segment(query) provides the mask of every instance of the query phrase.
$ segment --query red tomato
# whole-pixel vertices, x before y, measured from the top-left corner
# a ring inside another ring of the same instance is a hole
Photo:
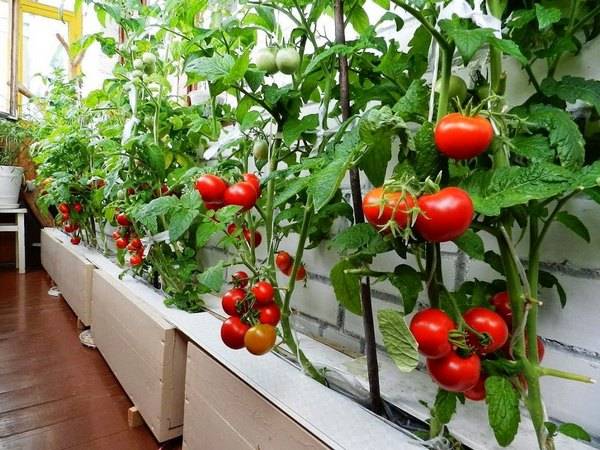
[[[243,210],[249,210],[255,205],[257,198],[257,193],[253,184],[246,182],[239,182],[227,188],[224,194],[224,203],[227,205],[234,205],[241,206]]]
[[[470,346],[473,347],[478,354],[486,354],[491,353],[501,348],[507,341],[509,334],[508,328],[505,322],[499,314],[486,308],[480,307],[474,307],[464,313],[463,317],[467,325],[479,333],[486,335],[489,341],[484,345],[473,333],[467,332],[467,340]]]
[[[473,354],[467,357],[461,357],[456,352],[452,351],[445,356],[437,359],[428,359],[426,364],[431,377],[444,389],[451,392],[464,392],[473,388],[477,383],[480,377],[481,364],[480,359],[477,355]]]
[[[223,295],[222,300],[222,307],[225,312],[226,313],[231,316],[239,316],[241,311],[238,310],[242,305],[247,293],[244,289],[238,288],[233,288],[228,291]]]
[[[262,306],[258,306],[257,309],[259,313],[259,321],[264,324],[268,324],[274,326],[275,326],[279,323],[281,314],[280,309],[275,303],[273,303],[266,305]]]
[[[261,190],[260,182],[260,178],[256,175],[252,173],[247,173],[242,176],[244,182],[247,182],[254,186],[255,190],[257,194],[257,197],[260,196]]]
[[[506,323],[509,328],[512,328],[512,312],[509,294],[506,291],[496,293],[492,298],[490,302],[494,306],[495,310],[503,319]]]
[[[123,213],[119,213],[116,218],[117,223],[122,226],[130,226],[131,224],[127,215]]]
[[[304,280],[306,277],[306,271],[304,265],[300,265],[296,274],[296,281]]]
[[[428,358],[442,358],[452,351],[452,346],[449,341],[449,332],[456,329],[456,325],[449,315],[437,308],[427,308],[417,313],[412,319],[410,325],[410,330],[418,344],[418,349],[420,353]]]
[[[274,346],[276,339],[276,329],[272,325],[264,324],[257,324],[249,329],[244,336],[244,344],[249,352],[255,355],[262,355],[268,353]]]
[[[235,272],[232,276],[232,282],[236,287],[240,287],[243,288],[247,286],[249,278],[247,273],[243,271],[237,271],[239,272]]]
[[[435,142],[439,151],[448,157],[459,160],[469,159],[479,155],[489,148],[494,136],[494,132],[491,123],[485,118],[481,116],[469,117],[471,116],[465,116],[460,113],[451,113],[442,118],[436,127],[434,134]]]
[[[473,401],[480,401],[485,399],[486,395],[485,386],[485,382],[486,376],[482,374],[477,382],[474,387],[468,390],[463,392],[464,396],[469,399]]]
[[[139,254],[135,254],[130,257],[130,265],[134,267],[138,266],[142,264],[142,256],[139,255]]]
[[[217,201],[219,202],[206,202],[204,203],[205,207],[209,210],[217,210],[221,208],[224,205],[222,201]]]
[[[63,221],[69,220],[70,216],[70,214],[68,213],[62,213],[62,217]]]
[[[133,251],[135,251],[143,247],[141,240],[138,238],[133,238],[130,242],[128,246],[128,250]]]
[[[380,229],[393,219],[400,228],[405,228],[409,222],[410,214],[410,210],[414,205],[414,199],[410,196],[401,192],[385,192],[383,187],[379,187],[372,190],[365,195],[362,205],[366,220],[376,228]]]
[[[79,225],[75,223],[75,224],[72,225],[73,229],[73,231],[75,231],[79,229]]]
[[[205,203],[209,202],[210,203],[222,202],[224,194],[228,186],[226,182],[221,178],[217,176],[209,174],[204,174],[195,182],[195,187]]]
[[[81,238],[77,236],[73,236],[70,240],[73,245],[79,245]]]
[[[67,224],[64,226],[64,230],[66,233],[70,233],[74,231],[75,231],[74,226],[71,224]]]
[[[265,305],[271,303],[273,300],[274,290],[271,284],[267,281],[258,281],[251,289],[251,290],[256,299],[257,304]]]
[[[128,240],[125,238],[120,238],[116,240],[116,247],[119,249],[125,249],[128,245]]]
[[[165,183],[161,184],[160,190],[161,194],[165,194],[169,192],[169,188]]]
[[[255,231],[254,236],[254,246],[256,247],[260,246],[260,245],[262,241],[262,236],[259,231]],[[246,241],[250,244],[251,242],[251,232],[245,227],[244,226],[243,233],[244,237]]]
[[[119,231],[114,231],[112,234],[112,239],[116,241],[117,239],[121,238],[121,235]]]
[[[418,205],[421,211],[416,221],[415,228],[421,237],[427,241],[432,242],[442,242],[451,241],[459,237],[469,228],[473,217],[474,210],[472,201],[468,193],[459,188],[453,187],[448,187],[434,194],[424,195],[418,199]]]
[[[70,209],[67,203],[60,203],[58,207],[59,213],[60,211],[63,215],[65,214],[69,214],[70,210]]]
[[[236,232],[237,228],[236,224],[232,223],[227,226],[227,234],[232,235]]]
[[[284,251],[279,251],[276,256],[275,261],[276,266],[284,273],[292,267],[293,262],[292,258],[288,252]]]
[[[250,327],[246,324],[238,317],[231,317],[223,322],[221,329],[221,337],[225,345],[233,349],[240,349],[244,347],[244,338]]]
[[[543,360],[545,352],[545,347],[543,341],[540,337],[541,336],[537,336],[537,343],[538,359],[540,363]]]
[[[83,209],[81,203],[77,202],[73,205],[73,208],[77,213],[81,213]]]

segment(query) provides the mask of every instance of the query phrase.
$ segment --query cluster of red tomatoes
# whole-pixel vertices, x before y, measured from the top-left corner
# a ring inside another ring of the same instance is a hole
[[[127,215],[123,213],[119,213],[116,217],[116,221],[119,225],[119,229],[113,232],[112,236],[116,246],[120,250],[127,249],[131,255],[130,256],[129,262],[132,267],[136,267],[142,264],[144,256],[144,246],[140,239],[130,231],[131,223]]]
[[[437,193],[421,195],[418,199],[406,192],[391,192],[380,186],[368,192],[363,199],[362,205],[366,220],[379,231],[387,232],[393,228],[402,230],[413,225],[413,215],[418,212],[414,225],[414,229],[419,236],[429,242],[444,242],[454,240],[463,234],[469,227],[472,221],[474,210],[473,203],[468,193],[458,187],[449,187],[442,189]]]
[[[216,210],[224,206],[236,205],[241,207],[244,212],[254,207],[260,195],[260,180],[255,174],[247,173],[242,175],[243,180],[230,185],[222,178],[218,176],[210,174],[205,174],[198,178],[195,184],[196,189],[199,193],[208,209]]]
[[[70,207],[67,203],[63,203],[59,204],[58,209],[62,216],[63,228],[64,232],[71,235],[70,242],[74,245],[79,245],[81,241],[81,237],[78,233],[79,227],[78,221],[71,216],[71,210],[79,214],[83,211],[83,207],[80,202],[75,202]]]
[[[279,251],[276,256],[275,261],[276,265],[283,274],[289,277],[291,274],[294,263],[294,260],[288,252],[284,251]],[[301,264],[298,269],[296,276],[296,280],[304,280],[306,277],[306,272],[305,268],[303,264]]]
[[[280,319],[280,309],[274,302],[274,288],[268,281],[260,280],[253,284],[248,292],[247,287],[250,281],[247,272],[239,271],[232,275],[234,287],[226,292],[222,298],[222,308],[229,317],[223,323],[221,329],[221,337],[225,345],[233,349],[240,349],[245,347],[249,352],[255,355],[262,355],[270,351],[276,343],[276,327]]]

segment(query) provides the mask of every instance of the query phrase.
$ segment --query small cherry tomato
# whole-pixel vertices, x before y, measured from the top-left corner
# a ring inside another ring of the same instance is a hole
[[[221,338],[225,345],[233,349],[240,349],[244,347],[244,338],[250,327],[239,319],[239,317],[233,316],[224,321],[221,327]]]
[[[58,207],[59,213],[60,211],[63,215],[65,214],[69,214],[70,210],[70,209],[67,203],[60,203]]]
[[[116,241],[117,239],[121,238],[121,235],[119,231],[114,231],[112,234],[112,239]]]
[[[244,311],[239,311],[242,305],[247,293],[244,289],[238,288],[234,288],[229,290],[223,295],[222,300],[222,307],[225,312],[230,316],[238,316]]]
[[[64,230],[66,233],[70,233],[74,231],[75,231],[74,226],[71,224],[67,224],[64,226]]]
[[[472,221],[474,210],[473,204],[469,194],[460,188],[452,187],[447,187],[436,193],[421,196],[418,200],[418,205],[421,212],[418,217],[415,224],[415,229],[422,238],[430,242],[444,242],[454,240],[463,234],[469,227]]]
[[[274,326],[260,323],[250,328],[246,333],[244,337],[244,344],[249,352],[255,355],[263,355],[270,351],[274,346],[276,339],[276,330]]]
[[[125,249],[128,245],[128,240],[125,238],[118,238],[115,243],[117,248],[120,249]]]
[[[461,357],[456,352],[452,351],[445,356],[437,359],[428,359],[426,364],[431,377],[444,389],[451,392],[464,392],[473,388],[477,383],[480,377],[481,366],[480,357],[474,354],[467,357]]]
[[[512,328],[512,310],[509,295],[507,291],[497,293],[492,297],[490,302],[494,306],[495,310],[504,320],[509,328]]]
[[[540,363],[543,359],[545,354],[545,347],[543,341],[540,336],[537,336],[537,346],[538,356],[538,360]]]
[[[135,254],[130,257],[130,265],[134,267],[138,266],[142,264],[142,256],[139,255],[139,254]]]
[[[470,159],[479,155],[489,148],[494,136],[494,132],[491,123],[485,118],[481,116],[470,117],[459,113],[451,113],[442,118],[436,127],[434,134],[435,142],[439,151],[450,158],[460,160]]]
[[[259,313],[259,321],[264,324],[268,324],[274,326],[275,326],[279,323],[281,315],[280,308],[274,303],[262,306],[259,306],[256,308]]]
[[[140,239],[138,238],[132,238],[128,246],[128,250],[133,251],[135,251],[141,248],[142,248],[143,245]]]
[[[251,289],[252,294],[254,295],[258,304],[265,305],[271,303],[273,300],[274,290],[270,282],[266,281],[259,281],[253,285]]]
[[[412,319],[410,325],[410,330],[418,344],[418,349],[421,354],[432,359],[445,357],[452,350],[452,346],[449,340],[449,332],[456,329],[456,325],[449,315],[440,309],[434,308],[428,308],[418,312]]]
[[[282,48],[277,51],[276,58],[276,63],[277,67],[282,73],[290,75],[296,72],[299,67],[300,63],[300,55],[295,48]]]
[[[409,222],[410,214],[410,210],[414,205],[414,199],[408,194],[400,192],[386,192],[383,187],[373,189],[367,193],[363,199],[362,205],[366,220],[377,229],[380,229],[393,219],[399,228],[405,228]]]
[[[74,209],[77,213],[81,213],[83,211],[83,207],[80,202],[75,202],[77,203],[73,204],[73,211]]]
[[[249,277],[247,273],[243,271],[239,271],[232,274],[232,282],[234,286],[243,288],[247,286],[248,284]]]
[[[463,392],[464,396],[469,399],[473,401],[480,401],[486,398],[485,384],[485,379],[488,378],[484,375],[482,373],[479,379],[473,388],[470,389]]]
[[[254,56],[253,61],[257,67],[258,70],[264,71],[268,74],[272,74],[277,72],[276,58],[275,56],[276,50],[271,48],[262,48],[257,51]]]
[[[79,245],[81,238],[77,236],[73,236],[70,240],[70,242],[74,245]]]
[[[198,178],[195,184],[195,188],[199,193],[205,203],[212,203],[223,202],[224,194],[228,186],[226,182],[221,178],[217,176],[209,174],[205,174]]]
[[[229,206],[234,205],[241,206],[244,211],[252,208],[256,204],[257,196],[257,192],[253,184],[243,181],[234,184],[228,187],[225,191],[223,199],[225,204]]]
[[[117,223],[122,226],[129,226],[132,224],[131,223],[127,215],[123,213],[119,213],[116,218]]]
[[[254,247],[259,247],[262,241],[262,236],[260,232],[256,231],[255,230],[254,237]],[[245,227],[244,226],[243,233],[244,237],[246,241],[250,244],[251,243],[252,235],[250,231]]]
[[[481,307],[475,307],[470,309],[463,314],[463,318],[468,326],[479,333],[485,335],[487,342],[482,342],[476,335],[471,332],[467,331],[467,340],[470,346],[480,355],[491,353],[501,348],[507,341],[509,334],[508,328],[505,322],[499,314],[489,309]]]
[[[68,213],[62,213],[62,217],[63,221],[65,221],[69,220],[70,216],[70,214]]]
[[[276,256],[275,261],[276,266],[284,273],[292,267],[293,261],[291,256],[288,252],[284,251],[279,251]]]
[[[242,176],[244,181],[249,183],[254,186],[257,196],[257,197],[260,196],[261,190],[260,182],[260,178],[254,174],[252,173],[247,173]]]

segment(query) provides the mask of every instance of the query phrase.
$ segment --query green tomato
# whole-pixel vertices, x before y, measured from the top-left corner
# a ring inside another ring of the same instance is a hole
[[[264,140],[260,140],[256,141],[253,146],[253,156],[256,161],[263,161],[267,159],[268,157],[268,143]]]
[[[297,50],[293,48],[285,48],[278,51],[276,57],[276,63],[277,67],[282,73],[290,75],[296,72],[300,64],[300,56]]]
[[[142,77],[143,76],[143,72],[140,70],[134,70],[130,73],[130,77],[133,79],[138,79]]]
[[[264,71],[270,74],[277,72],[276,58],[273,49],[268,48],[264,48],[257,51],[254,57],[254,62],[259,70]]]
[[[146,53],[143,53],[142,58],[143,64],[148,65],[153,65],[156,61],[156,56],[152,53],[148,52],[144,52]]]
[[[449,86],[449,92],[448,98],[451,99],[457,96],[461,104],[464,102],[467,96],[467,86],[464,80],[460,77],[455,75],[451,75]],[[436,83],[436,92],[440,93],[442,80],[438,79]]]
[[[138,70],[142,70],[144,68],[144,64],[142,60],[138,58],[136,58],[135,60],[134,58],[133,65],[134,69]]]

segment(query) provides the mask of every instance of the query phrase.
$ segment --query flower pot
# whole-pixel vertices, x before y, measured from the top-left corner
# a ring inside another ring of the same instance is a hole
[[[19,204],[19,194],[23,176],[23,168],[14,166],[0,166],[0,209],[18,208]]]

